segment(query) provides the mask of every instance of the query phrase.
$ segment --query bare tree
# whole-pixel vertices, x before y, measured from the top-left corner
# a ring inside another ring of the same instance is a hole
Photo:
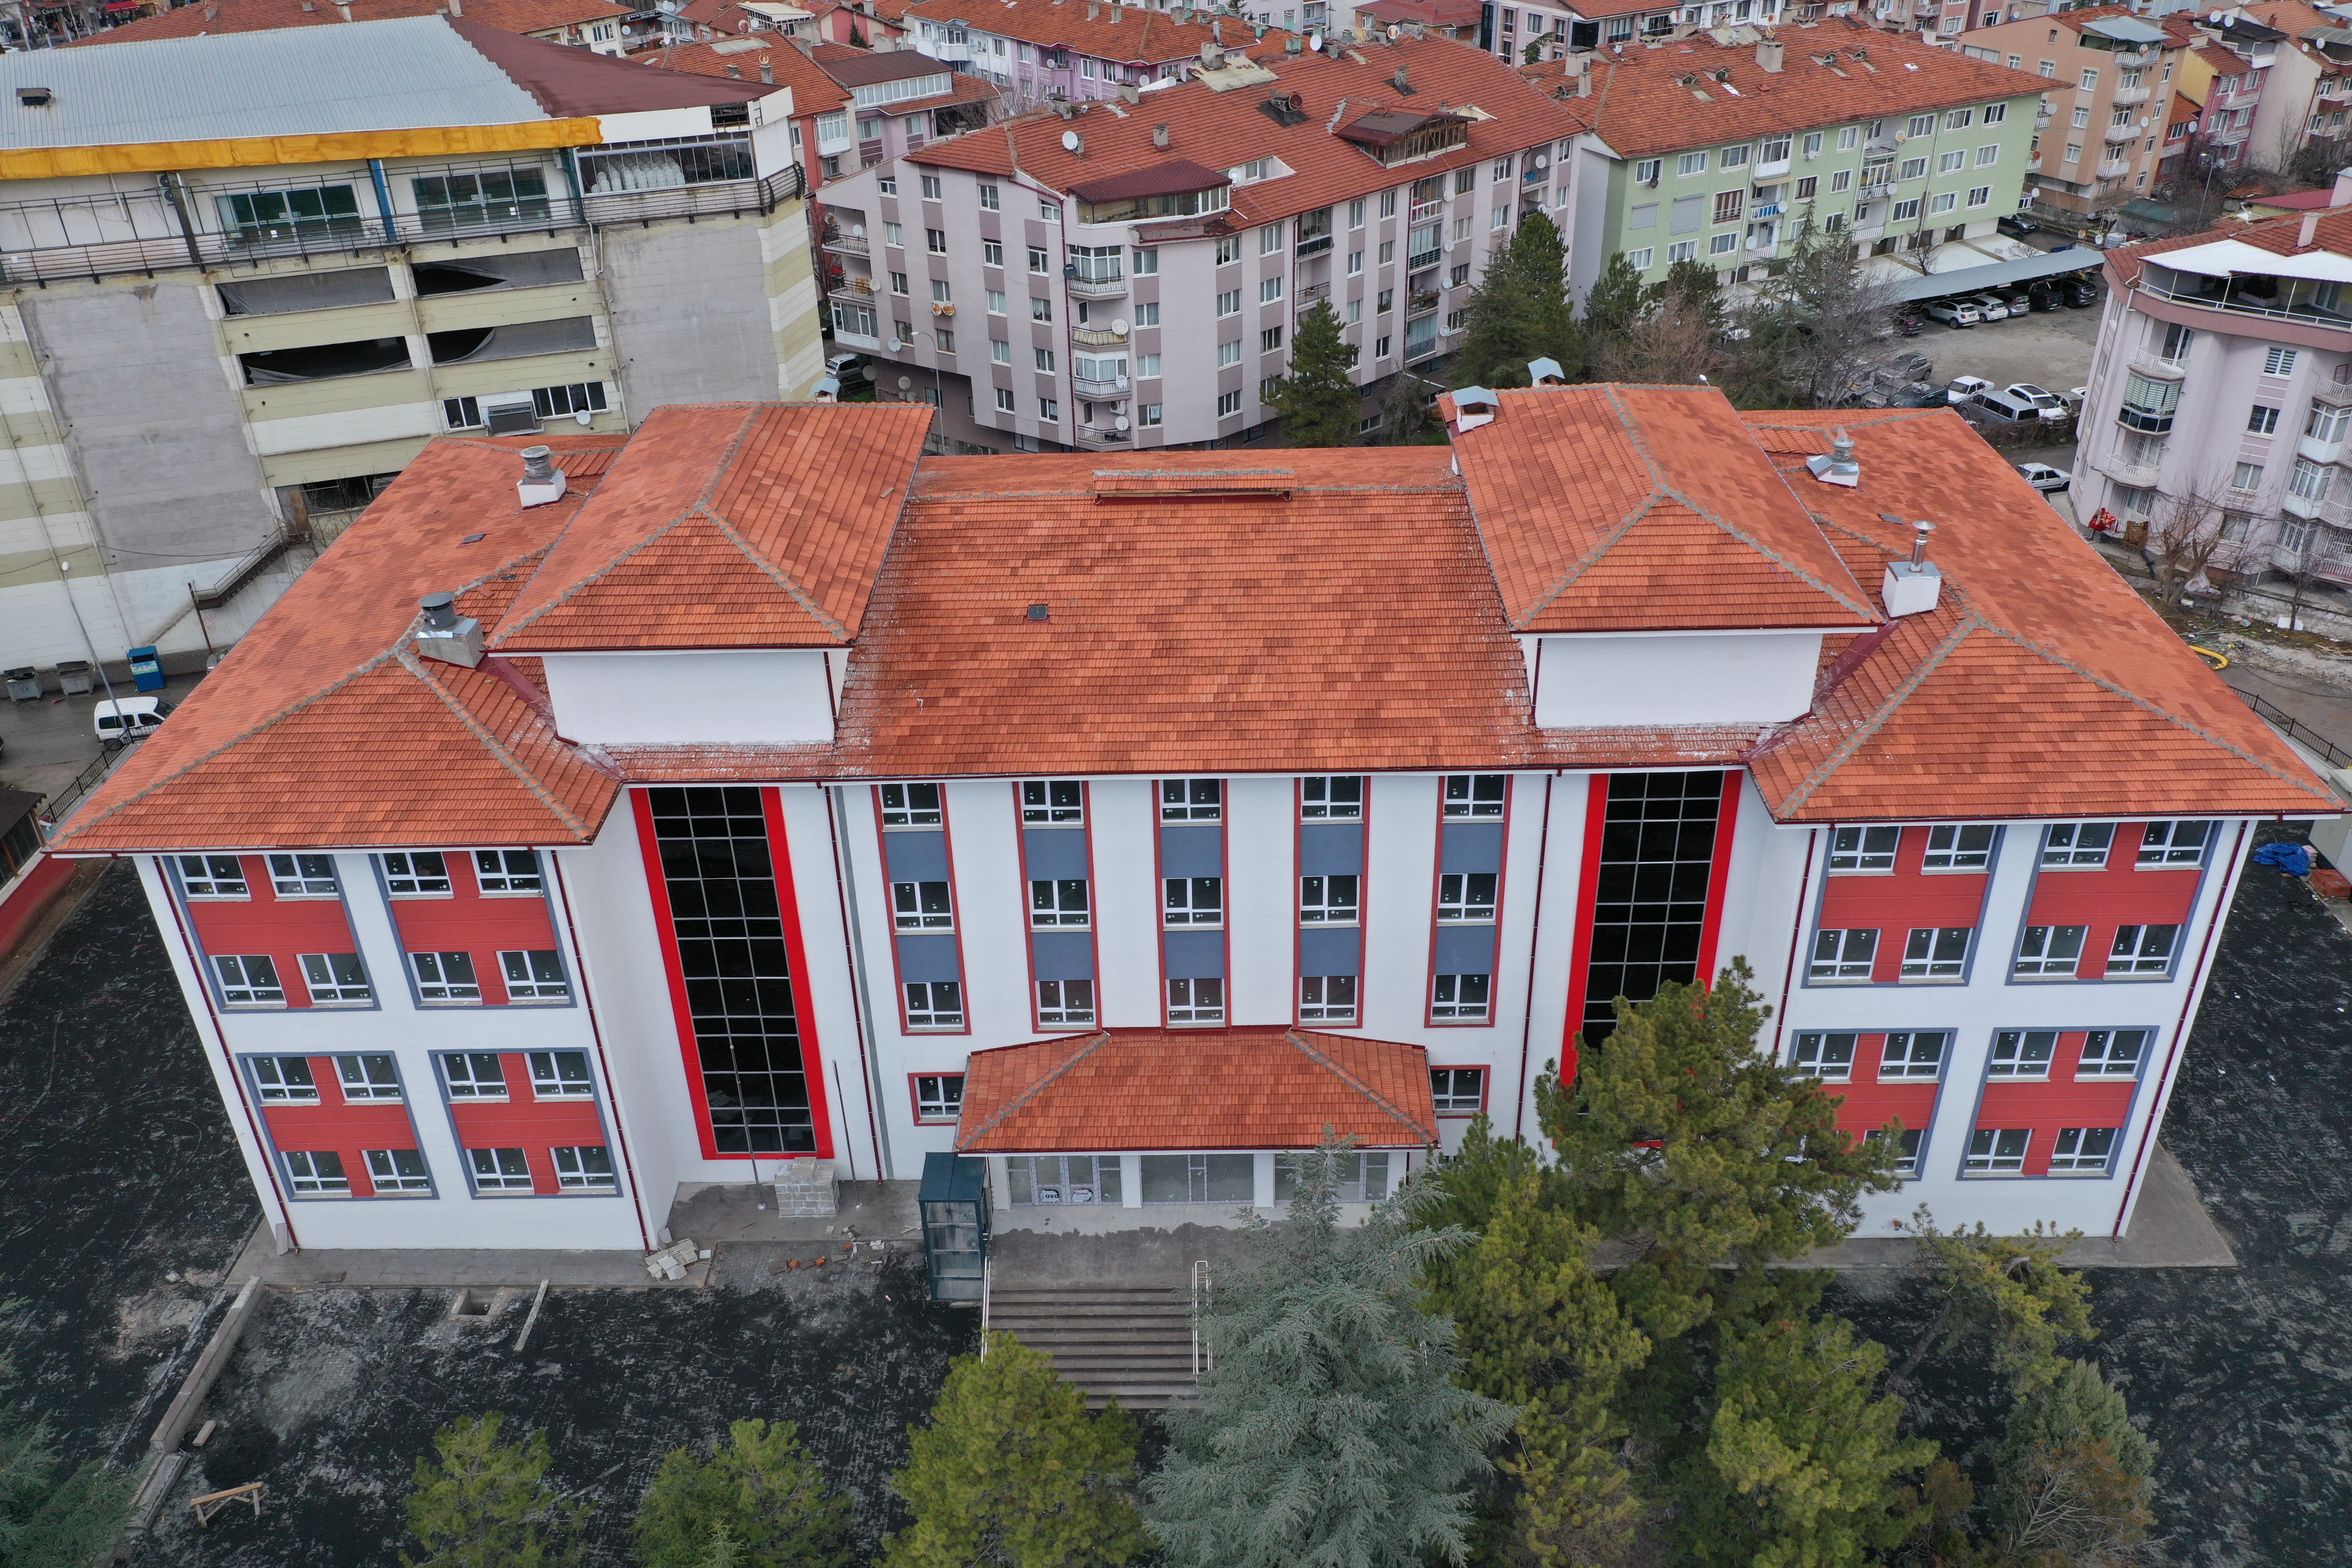
[[[2152,1515],[2146,1503],[2146,1483],[2124,1470],[2105,1444],[2086,1435],[2066,1444],[2038,1443],[2025,1455],[2019,1477],[2019,1514],[2011,1526],[2008,1561],[2044,1568],[2124,1568],[2150,1561]]]
[[[1847,398],[1857,381],[1866,384],[1872,362],[1879,355],[1881,340],[1891,334],[1893,311],[1898,300],[1899,278],[1888,270],[1864,269],[1856,247],[1841,235],[1821,232],[1808,224],[1801,228],[1781,272],[1759,285],[1752,320],[1751,351],[1768,359],[1777,378],[1812,407],[1834,406]]]
[[[1727,358],[1719,342],[1721,330],[1704,309],[1667,297],[1619,331],[1603,340],[1595,352],[1596,371],[1602,380],[1651,384],[1695,384],[1704,382],[1721,383]]]
[[[2158,598],[2163,604],[2178,605],[2189,584],[2201,574],[2222,541],[2224,488],[2217,479],[2192,479],[2184,489],[2161,494],[2147,526],[2142,555],[2157,579]]]

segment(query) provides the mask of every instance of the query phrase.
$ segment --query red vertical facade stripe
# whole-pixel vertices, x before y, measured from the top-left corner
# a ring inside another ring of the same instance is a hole
[[[1590,957],[1600,858],[1606,818],[1610,775],[1603,773],[1589,775],[1586,816],[1573,941],[1570,954],[1566,1007],[1559,1057],[1559,1076],[1562,1085],[1572,1084],[1577,1070],[1580,1026],[1586,1002],[1586,978]]]
[[[1734,770],[1725,772],[1713,848],[1701,941],[1696,966],[1696,978],[1700,984],[1711,989],[1725,900],[1725,889],[1735,835],[1743,774]]]

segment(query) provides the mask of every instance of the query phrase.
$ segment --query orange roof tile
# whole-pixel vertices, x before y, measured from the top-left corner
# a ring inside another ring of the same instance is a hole
[[[974,30],[1128,64],[1157,64],[1197,56],[1222,35],[1224,47],[1236,51],[1282,50],[1288,34],[1269,28],[1259,41],[1244,20],[1227,15],[1215,30],[1207,23],[1178,22],[1172,15],[1137,4],[1120,8],[1108,2],[1096,7],[1071,0],[992,0],[979,7],[966,0],[922,0],[901,10],[899,24],[910,31],[921,20],[968,25]]]
[[[630,57],[632,60],[663,68],[736,79],[761,80],[760,70],[765,65],[777,85],[792,88],[795,117],[835,110],[849,102],[849,95],[786,37],[758,39],[765,47],[746,49],[741,39],[726,39],[724,54],[715,43],[670,44]]]
[[[340,24],[346,19],[330,0],[209,0],[168,10],[94,34],[73,47]],[[608,0],[467,0],[465,18],[503,31],[533,36],[627,14],[635,7]],[[363,22],[441,14],[448,10],[447,0],[350,0],[350,21]]]
[[[1370,1148],[1420,1148],[1438,1141],[1426,1052],[1422,1047],[1342,1035],[1282,1029],[1120,1030],[970,1053],[956,1150],[970,1152],[1311,1149],[1329,1131],[1352,1136]]]
[[[1514,630],[1550,632],[1819,626],[1850,627],[1876,622],[1877,612],[1771,462],[1753,445],[1727,399],[1712,388],[1589,385],[1500,393],[1498,418],[1454,437],[1454,447],[1475,515]]]
[[[857,636],[876,573],[905,500],[931,417],[926,407],[751,404],[668,406],[654,410],[589,505],[583,507],[488,640],[493,647],[518,652],[668,647],[763,647],[846,644]]]

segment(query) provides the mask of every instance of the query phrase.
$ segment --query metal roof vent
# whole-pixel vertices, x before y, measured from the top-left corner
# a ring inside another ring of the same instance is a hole
[[[829,376],[820,380],[816,384],[814,393],[814,401],[822,404],[835,404],[839,402],[840,382],[836,378]]]
[[[422,622],[415,637],[416,650],[424,657],[468,668],[478,667],[483,656],[483,635],[478,619],[458,616],[454,608],[455,595],[439,591],[421,598]]]
[[[1889,617],[1898,618],[1934,611],[1939,605],[1941,579],[1938,568],[1926,559],[1928,541],[1935,525],[1923,520],[1913,523],[1915,540],[1910,559],[1888,563],[1883,579],[1880,597]]]
[[[48,107],[54,100],[51,89],[42,87],[20,87],[17,90],[17,99],[22,107]]]
[[[1567,385],[1563,368],[1557,360],[1548,357],[1540,357],[1529,362],[1528,367],[1531,385],[1538,387]]]
[[[567,492],[566,474],[552,464],[551,449],[543,445],[521,449],[524,465],[523,478],[518,483],[520,506],[526,509],[556,501]]]
[[[1847,432],[1841,430],[1835,433],[1832,454],[1812,456],[1806,460],[1807,468],[1818,481],[1851,488],[1858,487],[1860,468],[1854,455],[1854,442]]]
[[[1043,603],[1028,604],[1025,612],[1025,620],[1032,622],[1045,622],[1050,618],[1050,605]]]

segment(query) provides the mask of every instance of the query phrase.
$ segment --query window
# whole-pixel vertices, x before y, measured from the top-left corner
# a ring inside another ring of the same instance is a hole
[[[891,247],[903,247],[903,229],[900,224],[894,222],[886,222],[884,226],[886,244]]]
[[[948,302],[951,300],[951,282],[947,279],[933,279],[931,282],[931,292],[934,302]]]
[[[1939,1031],[1889,1032],[1885,1038],[1879,1072],[1879,1079],[1931,1079],[1938,1076],[1950,1037],[1948,1032]]]
[[[908,982],[905,986],[907,1020],[909,1029],[961,1028],[964,1022],[960,983],[952,981]]]
[[[1681,241],[1671,244],[1668,248],[1667,260],[1671,264],[1695,260],[1697,254],[1696,241]]]
[[[2021,976],[2071,977],[2075,973],[2087,928],[2083,926],[2036,926],[2025,928],[2013,973]]]
[[[364,1152],[372,1186],[377,1194],[405,1192],[429,1193],[432,1185],[428,1171],[420,1152],[413,1149],[368,1151]]]
[[[1922,870],[1971,870],[1988,868],[1997,829],[1990,825],[1974,826],[1947,826],[1929,828]]]
[[[346,1101],[401,1101],[404,1097],[393,1056],[381,1054],[339,1056],[336,1059],[339,1082]]]
[[[1832,194],[1842,194],[1851,190],[1853,184],[1853,170],[1841,170],[1832,174],[1830,189]]]
[[[1224,1016],[1223,978],[1171,978],[1167,981],[1168,1016],[1171,1023],[1221,1023]]]
[[[936,783],[908,783],[905,784],[887,784],[880,786],[882,825],[885,828],[929,827],[941,826],[940,785]]]
[[[1646,270],[1651,268],[1654,260],[1654,247],[1645,247],[1628,253],[1626,257],[1628,265],[1635,270],[1640,271]]]
[[[2263,374],[2270,376],[2282,377],[2291,375],[2294,369],[2299,351],[2292,348],[2271,346],[2266,351]]]
[[[1817,981],[1865,981],[1870,980],[1879,932],[1875,928],[1823,929],[1816,932],[1813,953],[1809,967],[1809,978]]]
[[[388,892],[395,896],[444,896],[451,893],[451,884],[444,855],[439,852],[393,852],[383,856],[383,867]]]
[[[916,1075],[913,1081],[917,1121],[932,1122],[953,1121],[959,1119],[964,1093],[965,1075],[961,1074]]]
[[[2126,925],[2117,927],[2105,971],[2106,974],[2164,974],[2168,972],[2180,928],[2177,925]]]
[[[1082,781],[1075,779],[1027,780],[1021,784],[1022,798],[1021,821],[1026,826],[1083,826],[1084,816],[1084,788]]]
[[[371,1001],[372,989],[357,953],[315,953],[298,956],[312,1005],[352,1004]]]
[[[2083,91],[2095,91],[2097,86],[2100,72],[2095,68],[2084,68],[2080,72],[2079,86]]]
[[[1968,155],[1965,150],[1954,150],[1940,153],[1937,162],[1937,173],[1941,174],[1958,171],[1966,166]]]
[[[1972,928],[1914,928],[1909,931],[1899,975],[1907,979],[1957,979],[1962,976]]]
[[[2045,828],[2041,864],[2045,868],[2072,867],[2103,867],[2106,861],[2114,833],[2113,824],[2089,823],[2082,824],[2055,824]]]
[[[1283,343],[1284,327],[1279,324],[1261,331],[1261,353],[1279,351]]]
[[[979,205],[982,209],[992,211],[1000,210],[1000,195],[999,187],[993,184],[983,183],[977,185]],[[926,176],[927,184],[934,184]]]
[[[593,1092],[587,1053],[580,1050],[530,1051],[527,1058],[535,1100],[590,1099]]]
[[[1163,879],[1163,925],[1170,927],[1217,928],[1222,926],[1222,879],[1217,877],[1177,877]]]
[[[1947,192],[1936,195],[1930,198],[1927,210],[1932,214],[1943,214],[1953,210],[1958,202],[1958,194]]]
[[[1446,873],[1440,875],[1437,916],[1438,921],[1468,923],[1492,923],[1496,917],[1497,873]]]
[[[1921,204],[1917,198],[1895,202],[1890,216],[1892,221],[1899,222],[1916,219],[1919,214]]]
[[[2207,846],[2213,839],[2218,824],[2211,821],[2175,821],[2146,823],[2137,858],[2138,866],[2201,864]]]
[[[301,1057],[262,1057],[250,1059],[250,1068],[261,1100],[266,1102],[307,1103],[318,1101],[320,1097],[309,1058]]]
[[[516,850],[483,850],[475,852],[475,865],[479,889],[486,895],[538,894],[542,890],[543,880],[536,852],[529,849]]]
[[[1163,405],[1160,402],[1139,405],[1140,423],[1144,427],[1157,427],[1163,423]],[[1158,355],[1147,356],[1156,361]]]
[[[1811,200],[1816,196],[1818,189],[1818,176],[1802,176],[1795,182],[1794,197],[1798,200]]]
[[[1442,783],[1442,815],[1445,817],[1500,817],[1503,814],[1507,778],[1504,774],[1455,774],[1444,776]]]
[[[1861,133],[1861,127],[1850,125],[1838,129],[1836,146],[1838,151],[1851,151],[1860,144]]]
[[[506,1100],[508,1094],[500,1057],[491,1053],[443,1055],[440,1059],[445,1084],[450,1098],[480,1100]]]
[[[1431,1068],[1433,1097],[1438,1115],[1475,1116],[1485,1109],[1486,1068]]]
[[[1218,239],[1215,249],[1214,263],[1217,267],[1238,262],[1240,253],[1238,235]]]
[[[1009,389],[997,387],[994,391],[995,405],[998,411],[1010,413],[1015,411],[1015,395]]]
[[[1360,775],[1307,776],[1300,781],[1302,818],[1307,820],[1361,819],[1365,780]]]
[[[509,1192],[529,1194],[534,1189],[525,1150],[519,1148],[498,1149],[475,1149],[467,1151],[475,1188],[479,1193]]]
[[[1038,371],[1052,374],[1055,369],[1055,358],[1054,350],[1044,348],[1034,348],[1033,352],[1034,366]]]
[[[938,176],[929,175],[921,175],[919,185],[921,198],[927,200],[941,200],[941,182]]]
[[[2101,1128],[2097,1129],[2064,1129],[2058,1132],[2048,1168],[2052,1173],[2104,1173],[2108,1170],[2119,1129]]]
[[[1357,1019],[1358,977],[1353,975],[1302,976],[1300,983],[1299,1017],[1302,1022],[1352,1023]]]
[[[274,890],[279,897],[332,896],[338,891],[333,858],[325,855],[273,854],[268,857]]]
[[[1743,189],[1717,193],[1713,203],[1712,222],[1721,224],[1738,221],[1743,216],[1746,194]]]
[[[1031,300],[1033,321],[1051,322],[1053,319],[1052,303],[1050,299],[1043,297],[1033,297]]]
[[[1088,884],[1084,879],[1039,879],[1030,880],[1030,922],[1032,929],[1086,929],[1090,923]]]
[[[1893,1168],[1898,1175],[1916,1175],[1924,1130],[1907,1129],[1902,1131],[1901,1140]],[[1865,1144],[1884,1139],[1884,1130],[1872,1130],[1864,1132]]]
[[[315,1152],[287,1152],[283,1158],[289,1175],[290,1189],[297,1196],[350,1193],[350,1185],[339,1153],[329,1151]]]
[[[1439,974],[1433,978],[1431,1016],[1435,1021],[1478,1021],[1489,1018],[1491,975],[1486,973]]]
[[[1222,781],[1214,778],[1167,779],[1161,781],[1160,819],[1163,822],[1215,822],[1221,820]]]
[[[1831,871],[1891,871],[1901,831],[1897,826],[1855,826],[1834,829],[1829,865]]]
[[[1220,394],[1217,402],[1217,417],[1222,418],[1239,416],[1243,394],[1238,390]]]
[[[286,997],[272,959],[266,955],[215,956],[213,961],[225,1004],[235,1005],[283,1005]]]
[[[248,899],[250,890],[238,857],[184,855],[176,858],[184,889],[188,898]]]
[[[2264,465],[2242,461],[2235,465],[2231,484],[2233,490],[2252,491],[2260,488],[2264,471]]]
[[[1897,177],[1898,181],[1906,181],[1926,177],[1927,161],[1923,156],[1903,160]]]
[[[1096,1019],[1093,982],[1087,979],[1045,980],[1037,983],[1039,1023],[1045,1026],[1092,1024]]]
[[[1792,1050],[1791,1068],[1796,1073],[1834,1082],[1849,1080],[1858,1036],[1849,1032],[1832,1033],[1799,1033]]]
[[[894,929],[901,931],[953,930],[953,921],[949,883],[944,880],[898,881],[891,883]]]
[[[499,955],[507,993],[509,1002],[542,1002],[569,1000],[569,987],[558,952],[552,950],[530,950],[522,951],[502,951]]]
[[[617,1181],[605,1146],[557,1146],[551,1149],[559,1190],[617,1191]]]
[[[1141,1200],[1146,1204],[1252,1203],[1255,1197],[1255,1156],[1249,1154],[1181,1153],[1140,1155]],[[1017,1183],[1014,1191],[1015,1202],[1020,1201]],[[1116,1162],[1103,1161],[1105,1167]]]
[[[2021,1172],[2032,1136],[2029,1129],[1996,1130],[1983,1129],[1972,1132],[1963,1168],[1969,1172],[2011,1173]]]
[[[1333,925],[1355,925],[1360,915],[1360,878],[1355,875],[1318,875],[1300,878],[1299,917],[1300,922]]]
[[[1384,1152],[1339,1155],[1333,1161],[1334,1194],[1341,1203],[1379,1202],[1387,1198],[1390,1189],[1390,1154]],[[1275,1195],[1276,1202],[1291,1202],[1296,1196],[1305,1153],[1277,1153],[1275,1160]]]
[[[421,1000],[429,1002],[479,1002],[481,994],[470,953],[464,952],[413,952],[409,956]]]
[[[2005,122],[2007,103],[1990,103],[1982,108],[1981,123],[1988,125]],[[2016,68],[2020,63],[2014,57],[2009,61],[2010,68]]]
[[[1677,176],[1687,176],[1706,172],[1708,166],[1709,153],[1703,152],[1688,153],[1679,155],[1677,162]]]

